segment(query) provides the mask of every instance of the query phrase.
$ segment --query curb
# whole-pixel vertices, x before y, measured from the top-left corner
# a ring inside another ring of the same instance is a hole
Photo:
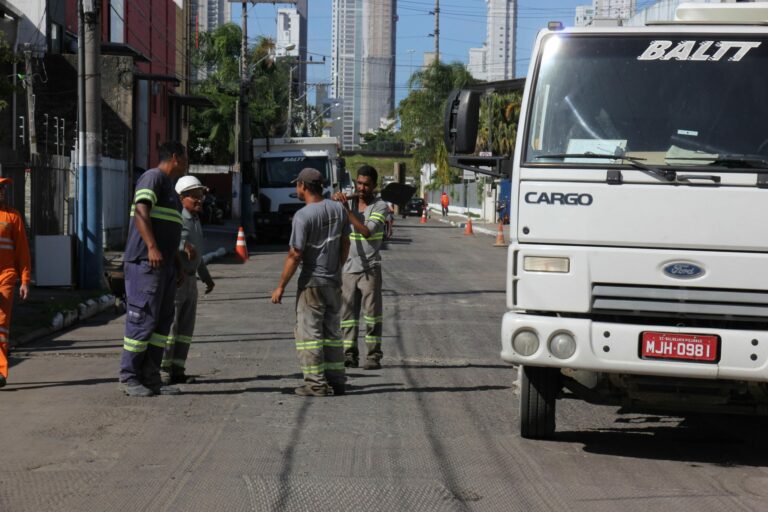
[[[473,232],[492,236],[496,236],[498,232],[497,230],[492,230],[479,226],[473,225]],[[458,222],[451,220],[445,220],[441,218],[436,218],[440,222],[449,224],[452,226],[464,229],[463,228],[467,227],[465,222]]]
[[[54,317],[50,326],[37,329],[19,337],[11,342],[13,347],[23,345],[71,326],[77,323],[88,319],[102,312],[111,307],[116,307],[116,296],[109,294],[105,294],[98,298],[98,300],[90,299],[78,305],[76,310],[67,310],[57,313]],[[206,264],[215,259],[226,255],[227,251],[223,246],[215,251],[205,254],[202,258]]]
[[[97,300],[90,299],[85,302],[78,304],[77,310],[68,310],[57,313],[54,317],[50,326],[41,328],[21,336],[14,341],[13,346],[17,346],[25,344],[63,329],[72,325],[79,321],[83,321],[92,317],[115,305],[115,297],[110,294],[104,294]]]

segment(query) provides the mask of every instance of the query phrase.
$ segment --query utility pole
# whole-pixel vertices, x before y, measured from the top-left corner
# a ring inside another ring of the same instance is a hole
[[[250,121],[248,113],[248,60],[247,11],[248,5],[246,0],[241,2],[242,10],[242,20],[241,59],[239,99],[239,159],[242,184],[241,189],[241,209],[242,215],[241,219],[246,236],[254,236],[254,231],[251,199],[252,187],[252,153],[250,141]]]
[[[35,99],[33,85],[32,51],[28,44],[24,52],[25,60],[25,69],[24,86],[26,90],[26,96],[27,110],[29,145],[30,160],[33,164],[38,154],[37,145],[35,114]]]
[[[288,93],[288,102],[287,119],[285,137],[291,137],[292,135],[293,122],[292,117],[293,93],[293,72],[298,66],[291,65],[289,70]]]
[[[435,21],[434,35],[435,47],[435,62],[440,63],[440,47],[439,43],[440,37],[439,18],[440,10],[439,4],[439,0],[435,0],[435,7],[434,11]]]
[[[79,43],[83,49],[82,63],[84,64],[83,74],[84,110],[84,127],[79,127],[81,138],[80,142],[83,147],[80,152],[84,157],[79,166],[84,167],[85,187],[85,197],[79,196],[77,201],[85,201],[85,232],[79,235],[80,240],[84,245],[84,258],[79,261],[81,270],[79,274],[81,287],[87,289],[97,289],[101,287],[103,275],[102,214],[102,190],[101,161],[102,143],[100,55],[101,32],[100,15],[100,0],[82,0],[83,39]]]

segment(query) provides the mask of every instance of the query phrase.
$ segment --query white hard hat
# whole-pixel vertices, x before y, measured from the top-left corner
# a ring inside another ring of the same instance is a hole
[[[175,188],[176,192],[180,195],[186,192],[197,189],[205,189],[207,192],[207,188],[202,184],[197,177],[189,175],[180,178],[177,182]]]

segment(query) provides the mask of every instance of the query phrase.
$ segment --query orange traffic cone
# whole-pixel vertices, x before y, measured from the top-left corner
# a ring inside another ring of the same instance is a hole
[[[504,239],[503,224],[502,220],[500,219],[498,224],[498,228],[497,235],[494,245],[496,247],[507,247],[508,245]]]
[[[243,227],[239,227],[236,244],[236,248],[235,250],[236,254],[242,263],[244,263],[249,259],[248,252]]]
[[[464,235],[474,235],[473,231],[471,218],[468,217],[468,219],[465,228]]]
[[[424,208],[422,210],[422,215],[420,221],[420,223],[424,224],[427,223],[427,208],[425,205]]]

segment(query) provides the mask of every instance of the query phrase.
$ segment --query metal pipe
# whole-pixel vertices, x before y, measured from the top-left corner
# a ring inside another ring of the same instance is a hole
[[[77,239],[78,285],[81,289],[85,286],[86,262],[87,229],[86,220],[87,216],[86,193],[86,185],[87,179],[85,163],[86,159],[85,114],[85,38],[83,4],[82,0],[78,0],[78,41],[77,50],[78,72],[78,137],[77,160],[78,166],[77,171],[75,220],[75,231]]]

